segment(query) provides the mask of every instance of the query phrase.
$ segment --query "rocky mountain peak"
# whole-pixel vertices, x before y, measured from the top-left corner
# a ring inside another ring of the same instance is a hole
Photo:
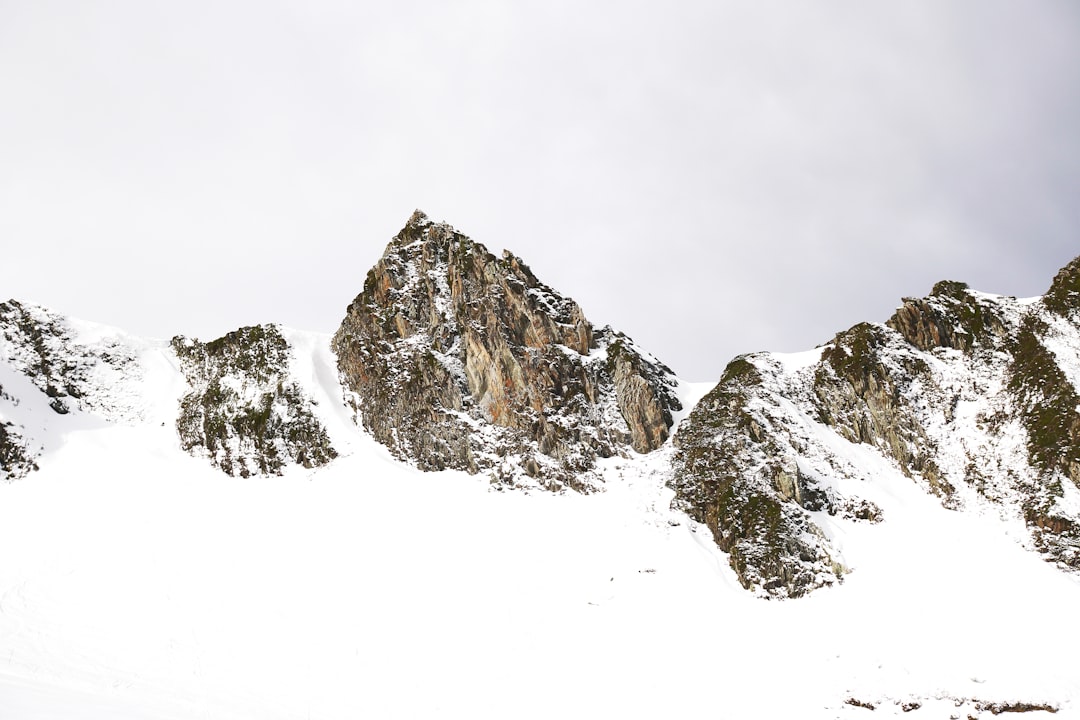
[[[488,312],[501,301],[511,305],[509,316],[492,318],[511,344],[538,349],[557,343],[585,355],[593,344],[592,329],[576,302],[560,295],[539,281],[523,261],[507,250],[498,258],[447,224],[433,222],[417,209],[403,229],[388,245],[382,257],[370,273],[361,298],[370,307],[394,311],[390,317],[383,313],[400,339],[430,333],[438,349],[445,349],[442,335],[453,328],[456,319],[447,313],[463,298],[470,302],[484,299],[483,310]],[[478,306],[469,319],[477,323],[488,319]],[[492,298],[483,298],[484,293],[493,293]]]
[[[434,223],[417,210],[368,273],[362,291],[352,304],[332,342],[350,401],[365,426],[398,456],[426,469],[458,468],[471,472],[490,471],[499,481],[585,489],[591,485],[588,473],[596,457],[617,454],[628,448],[644,453],[657,448],[668,436],[672,410],[679,407],[674,391],[676,381],[670,370],[610,328],[595,329],[577,304],[541,282],[521,259],[505,250],[500,258],[445,223]]]
[[[405,227],[406,229],[411,228],[416,228],[431,224],[430,218],[420,209],[415,209],[408,220]]]
[[[904,298],[901,306],[885,324],[900,333],[908,342],[922,350],[927,351],[937,347],[948,348],[969,352],[978,347],[992,348],[1000,346],[1006,335],[1006,325],[996,310],[995,303],[970,290],[967,284],[953,281],[944,281],[936,283],[927,298]]]
[[[1043,299],[1047,308],[1059,315],[1066,316],[1075,316],[1080,307],[1080,256],[1068,264],[1057,273],[1051,285]]]

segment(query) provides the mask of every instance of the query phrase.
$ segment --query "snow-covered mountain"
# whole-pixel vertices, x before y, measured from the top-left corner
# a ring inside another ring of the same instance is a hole
[[[1080,630],[1070,619],[1080,599],[1077,575],[1080,260],[1063,269],[1045,297],[1019,301],[941,282],[926,299],[907,299],[888,323],[859,325],[805,354],[751,354],[732,361],[716,387],[681,382],[660,361],[614,329],[592,327],[576,303],[544,284],[511,252],[498,257],[449,226],[416,214],[387,246],[334,336],[260,324],[214,339],[149,340],[16,301],[0,304],[0,672],[0,718],[621,717],[714,713],[727,717],[800,716],[990,717],[1007,711],[1080,718],[1080,684],[1071,658]]]
[[[884,472],[900,473],[953,510],[996,514],[1015,528],[1020,542],[1067,571],[1080,567],[1080,258],[1058,273],[1045,297],[1020,300],[977,292],[958,282],[940,282],[926,299],[908,299],[885,324],[860,323],[815,350],[793,355],[762,353],[735,358],[728,366],[720,383],[703,398],[677,433],[674,479],[677,505],[709,527],[745,586],[778,596],[794,596],[841,579],[850,569],[834,539],[833,517],[876,523],[888,518],[865,493]]]
[[[668,439],[674,413],[682,409],[674,373],[620,332],[591,326],[577,304],[540,282],[520,259],[507,252],[499,259],[445,223],[434,223],[417,210],[368,274],[362,293],[352,303],[332,343],[344,389],[341,395],[360,424],[400,459],[426,470],[456,469],[484,473],[495,485],[594,490],[601,481],[594,468],[597,458],[656,450]],[[188,387],[174,419],[182,447],[232,475],[275,474],[292,462],[308,467],[324,465],[337,455],[291,368],[296,356],[276,325],[243,327],[209,343],[179,336],[158,350],[178,366]],[[1,356],[46,394],[55,412],[65,414],[72,403],[107,420],[139,421],[142,342],[117,331],[88,331],[50,311],[13,302],[0,305]],[[12,458],[0,467],[10,477],[25,475],[33,465],[36,446],[15,423],[5,429],[4,449]]]

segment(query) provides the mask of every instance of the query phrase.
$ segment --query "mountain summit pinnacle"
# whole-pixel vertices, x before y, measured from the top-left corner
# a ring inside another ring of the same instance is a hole
[[[350,402],[365,427],[398,456],[426,469],[456,468],[472,472],[488,471],[500,482],[588,489],[594,459],[632,450],[648,453],[665,441],[672,423],[671,411],[680,407],[674,391],[677,380],[669,369],[610,328],[594,329],[577,304],[540,282],[523,261],[507,251],[499,258],[446,223],[434,223],[417,210],[367,275],[362,293],[354,300],[332,342]]]
[[[428,216],[420,209],[416,209],[411,215],[406,224],[406,228],[421,228],[432,223]]]

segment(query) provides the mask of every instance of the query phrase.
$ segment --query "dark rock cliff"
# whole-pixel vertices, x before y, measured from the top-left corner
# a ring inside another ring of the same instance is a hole
[[[332,342],[349,402],[366,428],[399,457],[427,470],[450,468],[490,473],[496,482],[588,490],[593,483],[588,474],[597,457],[608,457],[630,448],[642,453],[657,449],[667,438],[672,422],[671,411],[680,407],[675,394],[676,381],[670,370],[610,328],[594,329],[577,304],[540,282],[521,259],[506,251],[499,258],[446,224],[434,223],[417,211],[368,274],[361,294],[354,300]]]

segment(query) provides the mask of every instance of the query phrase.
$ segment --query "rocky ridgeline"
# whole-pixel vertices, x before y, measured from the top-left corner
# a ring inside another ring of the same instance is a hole
[[[644,453],[658,448],[668,437],[673,411],[680,408],[675,392],[677,382],[670,370],[610,328],[594,329],[577,304],[541,283],[521,260],[507,251],[499,258],[446,224],[434,223],[418,211],[387,247],[385,253],[368,274],[361,294],[354,300],[332,342],[348,401],[365,427],[398,457],[429,471],[448,468],[489,473],[496,483],[588,490],[595,487],[594,460],[633,450]]]
[[[1064,568],[1080,570],[1080,257],[1059,272],[1045,296],[1028,301],[976,292],[957,282],[940,282],[926,298],[908,298],[885,324],[857,324],[813,351],[796,355],[752,354],[733,359],[720,381],[689,414],[674,437],[670,483],[674,506],[707,526],[746,587],[768,597],[795,597],[841,580],[848,568],[824,528],[835,518],[872,523],[883,520],[882,510],[860,495],[876,476],[902,473],[953,509],[978,508],[1013,518],[1029,530],[1030,545]],[[577,304],[546,286],[512,253],[494,256],[481,245],[417,212],[385,249],[332,340],[346,402],[366,429],[396,456],[425,470],[455,469],[487,474],[496,485],[591,491],[600,485],[597,458],[654,451],[669,440],[678,382],[669,369],[611,328],[593,328]],[[245,327],[206,344],[179,336],[170,343],[190,388],[177,409],[176,428],[182,448],[232,475],[280,474],[288,465],[322,466],[337,455],[308,395],[290,372],[291,347],[276,326]],[[102,326],[73,321],[39,307],[9,301],[0,307],[0,479],[20,478],[35,469],[53,424],[72,421],[83,411],[113,421],[140,422],[148,403],[141,352],[167,352],[160,344],[138,342]]]
[[[116,389],[138,382],[142,371],[133,348],[117,332],[98,326],[91,337],[83,337],[65,317],[38,306],[10,300],[0,304],[0,362],[30,382],[20,381],[21,389],[0,387],[0,479],[18,479],[38,468],[37,460],[43,451],[49,419],[27,409],[40,405],[44,414],[53,418],[76,411],[86,411],[111,421],[138,421],[141,416],[141,408],[129,395]],[[32,428],[22,424],[29,417],[36,417]]]
[[[854,443],[874,448],[885,461],[940,498],[947,508],[986,505],[1007,516],[1021,517],[1031,532],[1031,544],[1064,568],[1080,569],[1080,346],[1080,258],[1059,272],[1046,296],[1030,302],[976,292],[961,283],[940,282],[925,299],[908,298],[885,324],[861,324],[841,333],[815,352],[793,357],[765,353],[743,356],[729,364],[720,383],[698,404],[674,437],[674,505],[709,527],[745,586],[773,597],[793,597],[838,580],[845,571],[839,555],[810,514],[822,511],[872,522],[881,519],[880,510],[867,501],[840,493],[875,472],[853,461],[844,446]]]
[[[294,463],[309,468],[324,465],[337,455],[323,426],[311,410],[312,402],[289,376],[289,344],[274,325],[241,328],[207,344],[178,335],[171,343],[191,390],[181,401],[176,426],[183,449],[194,455],[206,457],[227,474],[235,476],[278,474],[288,465]]]
[[[110,420],[137,420],[141,416],[138,406],[122,394],[110,392],[110,386],[129,385],[139,379],[141,372],[134,349],[116,333],[106,333],[90,342],[80,339],[65,317],[41,307],[10,300],[0,304],[0,359],[25,376],[50,398],[49,404],[57,414],[66,414],[73,409],[85,410]]]

